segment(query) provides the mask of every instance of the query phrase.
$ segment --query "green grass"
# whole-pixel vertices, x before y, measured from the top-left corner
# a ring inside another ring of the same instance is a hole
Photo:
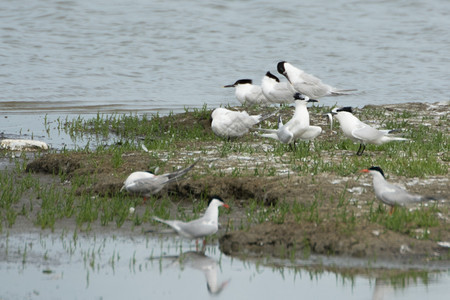
[[[101,140],[110,141],[93,148],[89,143],[76,150],[62,149],[61,156],[80,152],[86,154],[85,162],[98,171],[104,165],[111,166],[114,174],[125,166],[126,156],[131,152],[142,152],[141,145],[145,145],[148,150],[148,168],[166,168],[169,160],[180,157],[180,149],[185,152],[196,151],[203,157],[215,151],[215,158],[226,162],[231,155],[258,157],[258,164],[253,166],[245,163],[230,166],[230,172],[213,164],[191,175],[195,178],[211,176],[222,177],[274,177],[280,169],[270,161],[281,164],[291,175],[310,176],[328,173],[340,176],[355,176],[359,170],[375,165],[381,166],[386,174],[422,178],[433,175],[448,175],[449,149],[449,135],[440,127],[448,126],[448,116],[440,116],[438,126],[428,126],[409,122],[410,118],[418,117],[417,113],[406,111],[387,114],[387,110],[371,107],[358,111],[358,118],[373,121],[382,128],[401,128],[401,135],[412,140],[405,142],[394,142],[379,146],[367,145],[365,156],[355,156],[358,146],[343,136],[336,121],[333,128],[339,134],[326,137],[320,136],[312,143],[299,142],[294,150],[276,141],[249,134],[237,140],[226,141],[214,135],[209,127],[210,111],[205,105],[200,109],[185,109],[185,113],[164,116],[128,114],[97,115],[92,118],[58,119],[57,130],[66,132],[74,139],[82,139],[87,135],[92,135]],[[24,173],[27,159],[17,160],[14,172],[20,176],[11,176],[6,173],[0,173],[0,228],[13,226],[18,216],[30,217],[34,214],[34,222],[37,226],[54,229],[57,221],[72,218],[78,227],[89,228],[91,223],[98,222],[104,226],[112,225],[120,227],[129,220],[136,226],[151,222],[153,214],[165,219],[173,218],[190,220],[201,215],[206,208],[208,189],[202,192],[200,199],[189,199],[189,206],[182,205],[176,197],[166,196],[149,198],[143,211],[130,215],[129,208],[142,205],[142,199],[121,193],[109,195],[98,195],[85,189],[101,179],[96,171],[85,174],[55,174],[62,181],[71,181],[69,186],[42,185],[30,174]],[[359,218],[387,229],[412,236],[417,228],[429,229],[439,226],[435,216],[441,210],[436,207],[421,208],[411,212],[406,209],[398,209],[392,216],[388,215],[385,208],[374,201],[367,213],[357,217],[354,209],[348,200],[348,194],[344,191],[327,199],[322,192],[314,194],[310,203],[287,203],[281,200],[276,205],[264,206],[257,199],[248,199],[242,208],[246,216],[243,221],[231,223],[232,229],[248,228],[254,224],[269,222],[282,224],[292,217],[296,222],[320,224],[329,219],[344,226],[339,229],[349,234],[354,231]],[[312,115],[330,111],[331,107],[316,106],[310,109]],[[332,212],[322,212],[321,207],[326,201],[335,206]],[[29,194],[29,201],[22,205],[16,205],[25,194]],[[52,134],[50,126],[46,126],[48,134]],[[195,159],[190,157],[186,163]],[[228,213],[221,209],[221,214]]]

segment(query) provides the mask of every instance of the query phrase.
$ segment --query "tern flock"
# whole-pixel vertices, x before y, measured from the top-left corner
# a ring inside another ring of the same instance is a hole
[[[278,128],[274,129],[252,127],[277,114],[279,110],[269,114],[250,115],[245,111],[236,111],[220,107],[213,110],[211,117],[211,129],[218,136],[227,140],[241,137],[253,130],[259,133],[259,137],[274,139],[282,143],[295,147],[296,141],[312,141],[323,132],[321,127],[311,125],[307,104],[313,102],[317,102],[320,97],[348,95],[355,89],[342,90],[332,87],[313,75],[309,74],[285,61],[277,63],[277,71],[288,80],[284,82],[267,70],[261,82],[261,86],[255,85],[251,79],[239,79],[235,83],[223,86],[227,88],[234,88],[237,100],[244,106],[264,106],[288,104],[295,103],[295,108],[292,118],[284,124],[278,116]],[[333,116],[339,121],[343,135],[354,142],[360,144],[357,155],[361,157],[367,144],[374,144],[378,145],[392,141],[407,141],[408,139],[390,135],[393,130],[379,130],[364,123],[353,115],[351,107],[335,108],[327,114],[332,124]],[[176,220],[164,220],[154,216],[154,220],[161,222],[173,228],[180,236],[191,239],[204,238],[218,231],[218,223],[219,207],[230,208],[219,196],[213,196],[210,201],[207,210],[201,218],[188,222]],[[142,171],[132,173],[126,180],[121,190],[146,197],[158,193],[168,184],[177,180],[194,167],[198,161],[188,167],[171,173],[160,175]],[[431,200],[436,198],[409,194],[404,190],[387,182],[381,168],[373,166],[362,171],[373,175],[373,184],[376,197],[391,207],[391,214],[394,207]]]

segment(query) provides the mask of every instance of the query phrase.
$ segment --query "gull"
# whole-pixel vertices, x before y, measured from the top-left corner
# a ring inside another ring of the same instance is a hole
[[[189,171],[197,164],[199,160],[198,160],[188,167],[177,171],[160,175],[156,175],[149,171],[137,171],[130,174],[125,181],[120,191],[126,190],[128,192],[134,194],[142,195],[145,202],[146,198],[161,191],[166,185],[178,179]]]
[[[245,111],[240,112],[236,111],[232,111],[224,108],[217,108],[211,113],[212,120],[211,127],[213,132],[218,136],[225,138],[233,138],[240,137],[249,132],[249,129],[253,126],[270,117],[274,115],[277,111],[268,114],[260,115],[250,115]]]
[[[405,206],[405,205],[418,203],[426,201],[437,200],[433,197],[425,196],[413,194],[408,193],[407,191],[395,185],[391,184],[386,181],[385,176],[383,170],[377,166],[373,166],[368,169],[361,170],[361,172],[368,173],[372,174],[373,180],[373,185],[376,197],[385,204],[391,207],[390,214],[392,214],[395,206]]]
[[[312,140],[322,132],[322,128],[317,126],[310,126],[309,112],[308,112],[306,104],[310,102],[318,102],[317,100],[309,98],[299,93],[294,94],[295,110],[293,117],[284,125],[280,116],[277,129],[258,129],[265,133],[260,136],[275,139],[285,144],[290,144],[295,143],[296,140],[301,140],[305,141]]]
[[[268,105],[270,104],[264,95],[261,86],[257,85],[254,85],[251,79],[239,79],[233,84],[229,85],[225,85],[224,88],[235,87],[235,95],[238,101],[243,105]]]
[[[292,103],[294,102],[294,97],[293,97],[296,92],[295,90],[289,82],[282,82],[274,75],[268,71],[263,78],[261,85],[262,91],[267,100],[271,103],[277,103],[281,104]]]
[[[360,156],[364,151],[367,144],[373,144],[380,145],[392,141],[405,141],[410,140],[405,138],[390,136],[389,134],[396,130],[379,130],[368,125],[364,123],[352,114],[352,107],[344,107],[342,108],[334,108],[330,113],[337,118],[341,126],[340,126],[344,135],[355,142],[361,144],[356,154]]]
[[[154,216],[153,219],[160,222],[165,224],[171,227],[181,236],[188,239],[196,239],[196,243],[198,246],[198,238],[204,238],[217,232],[218,230],[218,223],[219,207],[223,206],[225,208],[229,209],[229,207],[221,198],[217,196],[213,196],[210,200],[207,208],[203,216],[198,219],[193,220],[189,222],[185,222],[177,220],[164,220]],[[203,245],[205,246],[207,240],[203,240]]]
[[[307,73],[302,70],[295,67],[286,61],[282,61],[277,64],[277,69],[280,74],[284,75],[287,79],[292,85],[296,91],[301,93],[311,98],[317,99],[326,96],[331,96],[348,95],[347,92],[354,91],[354,89],[348,90],[339,90],[329,85],[325,84],[318,78],[313,75]]]

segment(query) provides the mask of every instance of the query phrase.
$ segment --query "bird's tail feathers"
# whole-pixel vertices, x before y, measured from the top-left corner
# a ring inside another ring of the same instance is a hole
[[[356,89],[341,89],[339,90],[334,90],[331,92],[331,96],[338,96],[345,95],[349,95],[354,94],[350,92],[354,92],[358,90]]]
[[[395,137],[389,136],[389,138],[388,136],[389,140],[394,141],[410,141],[410,139],[406,138],[399,137]]]
[[[431,196],[422,196],[421,199],[422,202],[432,201],[436,201],[439,200],[435,197]]]
[[[167,224],[167,221],[158,217],[154,216],[153,215],[152,219],[162,223]]]
[[[391,130],[387,130],[387,133],[390,134],[397,133],[401,132],[401,129],[393,129]]]
[[[192,169],[201,159],[202,158],[198,158],[193,164],[186,168],[170,173],[168,177],[170,182],[177,179],[182,176],[184,175]]]
[[[260,115],[258,120],[258,124],[259,123],[277,114],[280,110],[281,109],[279,109],[272,112]]]
[[[281,128],[283,125],[282,117],[280,116],[279,115],[278,122],[278,128]]]
[[[279,140],[278,136],[276,132],[276,130],[274,130],[275,132],[260,134],[261,137],[270,138],[277,140]]]

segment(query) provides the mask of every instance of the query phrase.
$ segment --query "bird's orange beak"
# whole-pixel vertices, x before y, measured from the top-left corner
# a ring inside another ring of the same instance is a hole
[[[230,209],[230,206],[228,204],[224,204],[223,207],[229,209]]]
[[[364,169],[359,172],[368,173],[369,173],[369,170],[368,169]]]

